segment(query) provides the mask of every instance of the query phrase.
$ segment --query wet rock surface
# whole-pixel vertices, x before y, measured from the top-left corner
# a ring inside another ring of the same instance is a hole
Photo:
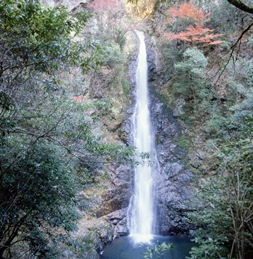
[[[156,183],[158,204],[157,209],[157,215],[160,226],[159,232],[164,235],[169,235],[188,234],[189,230],[189,226],[183,219],[184,214],[183,203],[189,199],[191,194],[190,185],[193,174],[185,167],[186,153],[184,149],[177,146],[176,143],[177,139],[182,135],[182,129],[177,123],[173,116],[169,116],[163,112],[163,105],[156,102],[154,109],[151,108],[152,119],[154,127],[153,129],[155,134],[157,158],[160,166],[160,173]],[[157,107],[160,107],[160,112],[158,113]],[[156,100],[155,95],[151,98]]]
[[[180,111],[176,112],[167,108],[159,99],[155,89],[155,83],[157,74],[156,59],[156,53],[150,49],[147,43],[147,53],[149,74],[150,110],[157,155],[157,159],[159,163],[158,173],[155,177],[156,195],[156,206],[157,222],[157,233],[165,235],[187,235],[189,232],[189,225],[183,220],[185,209],[183,205],[191,196],[191,189],[190,185],[193,175],[186,167],[187,157],[186,151],[177,145],[177,141],[182,135],[183,130],[176,119],[177,115]],[[121,166],[117,169],[111,171],[111,179],[114,186],[112,190],[108,191],[107,196],[103,197],[104,207],[99,211],[98,215],[104,215],[109,211],[113,212],[107,215],[114,229],[114,238],[128,234],[127,223],[126,217],[128,204],[133,191],[133,185],[131,182],[133,178],[133,173],[130,168],[127,169]],[[132,117],[135,101],[135,93],[133,89],[130,106],[127,112],[127,117],[121,128],[122,135],[125,135],[123,141],[128,145],[132,145],[132,126],[131,115]],[[134,56],[129,68],[130,78],[131,84],[134,90],[134,83],[137,56]]]
[[[167,107],[159,100],[156,89],[157,85],[155,84],[156,76],[155,61],[156,59],[153,51],[148,48],[148,54],[151,58],[148,59],[149,75],[150,105],[151,118],[152,122],[156,145],[157,160],[158,160],[160,168],[159,169],[160,173],[156,180],[157,204],[157,219],[159,223],[158,233],[165,235],[185,235],[189,233],[189,226],[184,219],[184,202],[190,199],[191,193],[191,181],[194,175],[186,168],[187,156],[186,151],[177,145],[177,142],[182,135],[183,130],[177,121],[176,118],[180,111],[175,112]]]
[[[102,202],[102,206],[99,207],[96,211],[96,215],[98,218],[111,213],[112,212],[128,207],[128,205],[130,197],[130,168],[126,166],[122,165],[118,166],[120,167],[111,167],[109,173],[110,171],[110,177],[111,184],[109,189],[103,194],[101,198]]]

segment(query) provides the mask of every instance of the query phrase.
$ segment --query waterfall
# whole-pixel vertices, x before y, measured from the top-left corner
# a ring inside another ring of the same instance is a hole
[[[128,224],[130,235],[136,243],[145,242],[149,242],[152,238],[152,234],[154,234],[154,226],[155,222],[153,184],[152,167],[146,160],[145,164],[137,165],[134,171],[134,195],[131,197],[128,214]],[[147,78],[147,56],[144,38],[144,33],[139,31],[135,31],[139,39],[139,51],[137,68],[136,73],[136,103],[133,118],[133,130],[134,144],[139,152],[147,152],[152,154],[153,148],[151,131],[151,127],[149,107],[149,98]]]

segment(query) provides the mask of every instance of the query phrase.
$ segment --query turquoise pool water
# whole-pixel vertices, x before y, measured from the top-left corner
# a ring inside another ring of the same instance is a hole
[[[161,236],[154,236],[150,244],[139,244],[141,243],[135,244],[130,236],[125,236],[127,237],[122,237],[115,239],[112,243],[107,246],[101,254],[101,259],[143,259],[145,251],[147,253],[147,248],[163,242],[172,243],[174,247],[171,254],[169,251],[166,255],[153,257],[156,259],[185,259],[189,254],[189,252],[194,243],[190,241],[190,238],[184,237],[177,237],[171,236],[167,237]]]

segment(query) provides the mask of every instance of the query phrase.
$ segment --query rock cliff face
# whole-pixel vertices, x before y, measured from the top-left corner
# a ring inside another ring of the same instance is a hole
[[[160,226],[159,230],[160,234],[166,235],[189,234],[189,226],[183,219],[184,208],[183,203],[190,198],[190,182],[193,176],[191,172],[185,166],[187,159],[185,150],[177,145],[177,143],[183,133],[183,129],[179,124],[172,109],[165,106],[159,99],[158,91],[159,93],[159,84],[160,80],[158,80],[159,74],[158,67],[159,61],[154,51],[148,47],[149,86],[150,91],[151,105],[150,109],[151,113],[151,117],[155,139],[156,145],[157,158],[159,163],[160,171],[157,181],[157,194],[158,200],[157,215]],[[149,46],[148,41],[146,46]]]
[[[60,6],[64,6],[69,10],[67,11],[71,11],[76,8],[87,3],[89,1],[85,0],[42,0],[42,2],[43,2],[48,6],[53,7]]]
[[[189,233],[189,225],[183,220],[184,208],[183,203],[189,199],[191,194],[190,183],[193,175],[185,166],[187,158],[185,150],[177,145],[177,141],[182,137],[183,129],[178,123],[175,115],[171,109],[166,108],[160,100],[157,94],[157,84],[156,80],[157,74],[157,58],[154,51],[148,47],[149,89],[150,93],[150,110],[156,147],[157,157],[159,164],[159,168],[155,179],[156,183],[157,211],[157,218],[159,223],[157,227],[157,232],[164,235],[184,235]],[[123,180],[121,177],[117,178],[117,184],[120,188],[117,197],[122,197],[122,202],[120,203],[123,208],[120,212],[120,225],[122,226],[122,222],[126,222],[126,215],[128,202],[133,192],[131,180],[133,177],[133,171],[129,168],[119,173],[124,175]],[[125,140],[128,145],[132,145],[131,118],[135,101],[133,94],[131,103],[128,112],[128,117],[123,124],[122,129],[126,136]],[[135,77],[136,59],[133,59],[129,67],[131,82],[133,89],[135,85],[134,79]],[[125,224],[124,231],[116,225],[117,221],[113,221],[115,226],[114,237],[129,234]],[[120,229],[119,233],[116,229]],[[125,173],[129,174],[126,177]],[[117,188],[116,183],[114,188]]]
[[[159,173],[156,178],[157,216],[159,222],[158,233],[165,235],[187,234],[189,231],[189,226],[183,220],[184,209],[182,205],[184,201],[190,198],[190,181],[193,176],[191,172],[186,169],[186,151],[178,146],[177,142],[183,133],[183,129],[177,122],[176,118],[177,114],[180,110],[174,112],[165,106],[159,98],[158,94],[161,83],[161,79],[159,79],[159,61],[157,53],[160,51],[150,47],[148,47],[155,44],[149,44],[151,40],[147,37],[148,64],[149,70],[149,84],[151,103],[150,107],[157,154],[157,158],[159,163]],[[80,194],[80,200],[79,209],[84,218],[79,223],[79,228],[78,232],[73,234],[73,238],[79,242],[94,242],[93,246],[97,251],[101,251],[105,245],[117,237],[128,234],[126,215],[129,201],[133,191],[133,171],[131,167],[120,165],[111,165],[103,169],[103,173],[101,179],[100,184],[92,186]],[[126,32],[127,39],[125,52],[128,52],[128,79],[132,89],[132,93],[129,94],[127,110],[117,112],[120,114],[124,113],[119,122],[117,128],[113,129],[111,133],[115,135],[115,139],[128,145],[132,145],[132,130],[131,117],[135,101],[133,93],[135,85],[135,74],[138,45],[137,39],[132,32]],[[76,9],[84,8],[87,1],[75,0],[43,0],[46,4],[53,7],[63,5],[67,7],[69,11]],[[65,258],[76,258],[69,252],[64,250]],[[156,1],[152,1],[152,10],[147,10],[146,15],[152,13]],[[88,258],[96,258],[96,252],[92,248],[90,254],[95,256]],[[110,126],[107,119],[107,130],[110,131]],[[133,6],[127,8],[132,11]],[[135,10],[135,16],[139,11]],[[104,173],[108,177],[103,177]]]
[[[190,198],[190,181],[192,177],[192,173],[185,168],[186,153],[183,149],[177,146],[176,142],[182,134],[182,129],[173,116],[171,110],[166,110],[156,97],[152,93],[151,98],[152,102],[151,111],[156,143],[157,158],[160,166],[160,173],[157,180],[157,191],[158,203],[157,214],[160,225],[159,233],[165,235],[188,234],[189,230],[189,226],[183,219],[183,203]]]

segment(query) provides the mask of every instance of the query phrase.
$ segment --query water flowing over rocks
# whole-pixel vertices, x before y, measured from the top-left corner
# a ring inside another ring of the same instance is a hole
[[[155,179],[157,202],[157,206],[156,211],[159,223],[157,227],[157,232],[164,235],[185,235],[189,234],[189,225],[183,220],[185,207],[184,209],[183,203],[189,199],[191,194],[190,184],[193,174],[187,169],[185,165],[188,159],[185,150],[177,145],[177,141],[182,135],[183,130],[176,120],[177,114],[181,114],[181,102],[179,102],[178,108],[173,109],[169,109],[160,101],[156,91],[157,64],[156,57],[156,53],[147,47],[148,55],[149,80],[150,102],[151,108],[150,108],[153,130],[155,138],[157,157],[160,169],[160,173]],[[120,166],[117,177],[112,177],[115,187],[119,186],[124,187],[112,192],[116,194],[116,199],[123,198],[122,202],[116,202],[118,209],[120,204],[124,205],[122,208],[108,215],[108,218],[113,226],[114,230],[113,238],[128,234],[126,219],[127,205],[131,196],[132,187],[131,180],[133,177],[133,173],[129,167],[126,171]],[[129,104],[130,106],[127,112],[127,118],[122,125],[121,130],[123,137],[121,139],[128,145],[132,145],[132,127],[131,116],[133,112],[133,108],[135,101],[134,91]],[[135,83],[134,81],[136,66],[136,56],[133,56],[132,62],[130,62],[129,70],[130,76],[130,82],[134,90]],[[104,198],[104,205],[111,204],[116,200]],[[111,209],[113,207],[108,205]]]
[[[187,155],[185,150],[177,145],[178,139],[182,136],[183,128],[178,124],[175,111],[166,107],[159,98],[157,88],[161,85],[159,80],[157,80],[158,74],[156,53],[147,47],[148,55],[150,106],[151,119],[153,127],[152,130],[154,134],[157,157],[160,172],[155,179],[157,203],[156,213],[159,223],[157,227],[157,233],[164,235],[187,235],[189,232],[189,226],[183,219],[185,209],[183,205],[184,201],[190,198],[190,184],[193,174],[187,169],[185,165],[188,161]],[[103,183],[103,188],[96,195],[91,186],[90,192],[84,191],[79,203],[79,209],[84,216],[78,226],[78,232],[74,234],[76,240],[81,243],[88,238],[92,240],[93,246],[96,249],[90,251],[89,259],[98,259],[96,252],[100,253],[106,245],[118,237],[128,235],[129,231],[127,225],[127,210],[130,202],[130,198],[133,194],[133,171],[130,166],[122,165],[111,165],[105,169],[108,175]],[[121,141],[127,145],[132,145],[133,141],[132,136],[132,123],[131,119],[135,102],[135,95],[133,90],[129,100],[129,106],[126,112],[125,118],[118,133]],[[137,55],[137,47],[136,52],[132,54],[132,60],[129,64],[129,79],[132,89],[134,89],[135,83],[135,75]],[[70,255],[71,251],[65,250],[63,258],[76,258]],[[133,33],[129,33],[130,37],[133,38]],[[192,164],[196,159],[191,159]]]

